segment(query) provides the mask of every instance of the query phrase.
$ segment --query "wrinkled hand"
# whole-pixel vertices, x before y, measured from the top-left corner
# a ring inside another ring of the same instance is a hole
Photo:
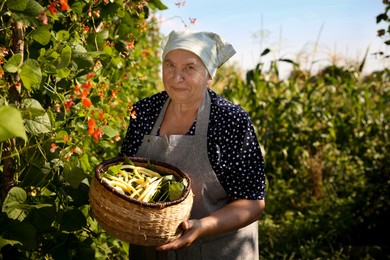
[[[180,223],[184,231],[181,237],[170,243],[156,247],[156,250],[162,251],[175,250],[190,246],[195,240],[200,238],[224,233],[239,229],[250,224],[251,223],[258,220],[265,206],[265,200],[257,200],[239,199],[233,201],[210,215],[199,219],[193,219]]]
[[[163,251],[174,250],[178,250],[178,249],[190,246],[195,240],[201,236],[202,232],[202,228],[201,221],[193,219],[194,220],[188,220],[181,223],[181,226],[184,231],[181,237],[167,244],[166,244],[156,247],[156,250]]]

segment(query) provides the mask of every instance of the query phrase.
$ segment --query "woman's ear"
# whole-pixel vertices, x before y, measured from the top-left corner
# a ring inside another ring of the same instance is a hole
[[[207,87],[210,87],[212,82],[212,79],[211,78],[207,80]]]
[[[209,87],[211,86],[212,80],[212,76],[211,78],[210,74],[208,74],[207,85]]]

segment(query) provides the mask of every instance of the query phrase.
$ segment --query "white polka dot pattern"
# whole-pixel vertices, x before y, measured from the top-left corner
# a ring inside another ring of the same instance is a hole
[[[209,160],[218,179],[231,199],[265,199],[265,181],[264,162],[258,142],[255,134],[253,125],[248,114],[241,108],[221,97],[211,90],[208,90],[211,98],[211,109],[207,136]],[[136,119],[131,119],[121,150],[120,155],[134,156],[138,150],[141,144],[144,135],[150,133],[157,118],[168,96],[165,92],[161,92],[155,95],[137,102],[134,106],[136,113]],[[194,123],[187,135],[194,135],[196,122]]]

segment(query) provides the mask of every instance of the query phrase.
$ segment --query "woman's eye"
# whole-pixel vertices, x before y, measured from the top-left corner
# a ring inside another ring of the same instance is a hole
[[[175,66],[171,63],[166,63],[166,65],[165,63],[166,67],[171,68]]]

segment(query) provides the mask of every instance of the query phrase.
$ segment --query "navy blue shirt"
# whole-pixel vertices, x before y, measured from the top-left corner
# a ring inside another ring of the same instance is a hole
[[[218,179],[228,195],[232,199],[265,199],[265,181],[264,162],[254,129],[253,125],[249,116],[242,108],[232,103],[218,95],[213,91],[208,89],[211,100],[211,106],[207,137],[209,161]],[[167,93],[164,91],[144,99],[133,105],[136,112],[136,117],[130,119],[130,123],[124,140],[121,148],[120,155],[135,156],[142,142],[144,135],[150,134],[154,124],[164,104],[168,97]],[[194,135],[196,120],[187,134],[188,135]]]

